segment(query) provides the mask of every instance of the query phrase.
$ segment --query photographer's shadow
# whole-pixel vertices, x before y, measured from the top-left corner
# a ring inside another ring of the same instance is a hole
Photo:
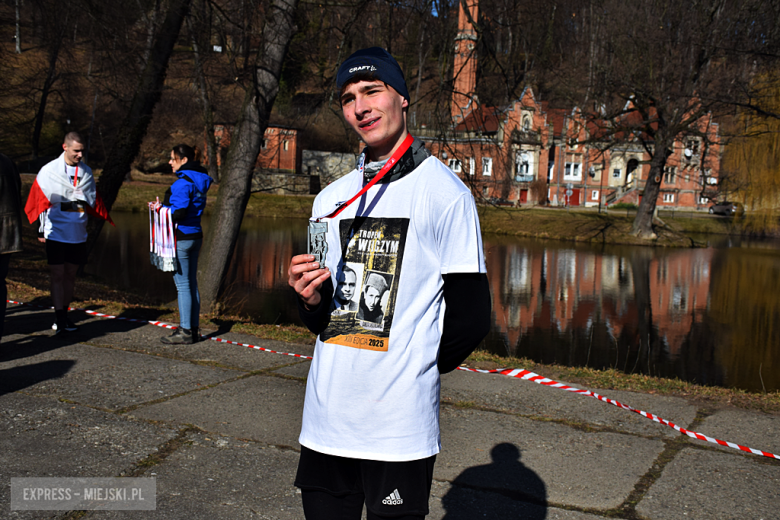
[[[520,451],[513,443],[500,443],[491,450],[492,464],[467,468],[454,480],[450,489],[442,499],[442,505],[446,512],[444,520],[470,520],[475,518],[541,520],[547,516],[547,501],[546,486],[539,476],[520,462]]]

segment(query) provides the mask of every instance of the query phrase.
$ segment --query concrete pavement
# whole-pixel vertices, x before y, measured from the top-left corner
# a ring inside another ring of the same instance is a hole
[[[63,339],[52,337],[51,312],[9,305],[0,361],[0,518],[297,519],[303,518],[299,495],[292,484],[300,447],[297,440],[309,361],[210,341],[189,346],[165,347],[158,339],[170,331],[152,326],[95,318],[75,311],[81,330]],[[780,462],[687,438],[667,427],[590,398],[507,377],[459,372],[443,376],[441,421],[443,449],[436,462],[429,519],[678,519],[768,519],[780,518]],[[10,478],[43,476],[156,477],[157,511],[80,512],[10,511]],[[625,392],[598,392],[707,435],[780,454],[780,415],[706,406],[691,400]],[[283,351],[312,355],[313,348],[228,333],[219,336]]]

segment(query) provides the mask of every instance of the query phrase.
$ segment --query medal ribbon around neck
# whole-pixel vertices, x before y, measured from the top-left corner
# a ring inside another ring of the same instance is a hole
[[[346,202],[339,204],[337,208],[332,212],[320,217],[309,219],[313,222],[319,222],[325,219],[334,218],[351,204],[365,193],[388,173],[403,155],[410,147],[414,140],[410,133],[407,136],[399,147],[387,161],[382,168],[371,181],[364,186],[359,192]],[[362,176],[362,170],[363,162],[361,159],[361,165],[359,169]]]
[[[73,186],[75,187],[77,186],[78,176],[78,162],[75,167],[75,172],[73,180]],[[66,163],[65,173],[67,178],[67,168],[68,164]]]

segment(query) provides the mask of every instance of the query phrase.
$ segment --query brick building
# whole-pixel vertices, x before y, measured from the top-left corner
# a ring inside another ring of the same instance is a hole
[[[585,118],[579,108],[568,110],[554,109],[537,99],[531,87],[525,88],[519,99],[502,108],[481,105],[476,95],[476,37],[461,2],[459,14],[459,32],[455,39],[454,76],[451,109],[452,127],[443,133],[425,128],[412,129],[412,134],[426,141],[430,150],[453,169],[472,189],[476,197],[515,204],[542,204],[580,206],[596,206],[621,202],[639,202],[650,170],[650,156],[639,141],[626,140],[618,145],[598,138],[609,122]],[[665,169],[658,201],[658,207],[704,208],[716,197],[721,151],[718,142],[718,125],[708,116],[699,121],[698,131],[709,138],[690,137],[677,141]],[[471,19],[477,20],[478,0],[468,0]]]
[[[298,145],[298,130],[293,128],[276,126],[268,126],[265,131],[261,148],[256,161],[256,169],[261,170],[265,173],[288,173],[293,174],[301,172],[301,152]],[[229,124],[215,124],[214,133],[218,149],[218,164],[222,165],[226,157],[230,142],[233,125]]]

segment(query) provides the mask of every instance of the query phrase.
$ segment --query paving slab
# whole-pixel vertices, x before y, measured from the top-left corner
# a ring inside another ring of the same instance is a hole
[[[14,358],[0,363],[0,370],[4,376],[0,382],[0,393],[22,389],[37,395],[52,395],[81,403],[113,410],[173,395],[234,378],[242,374],[234,370],[203,366],[188,362],[113,349],[79,344],[69,345],[53,350],[38,352],[33,349],[26,358],[19,353],[13,354],[4,342],[1,359]],[[51,377],[44,379],[40,377],[42,371]],[[16,345],[16,350],[23,350],[23,345]]]
[[[637,507],[637,512],[644,517],[652,520],[690,518],[701,520],[741,519],[762,520],[777,519],[780,505],[780,464],[760,463],[739,455],[694,449],[685,449],[665,467],[662,475],[650,488]]]
[[[187,443],[157,466],[150,468],[144,476],[156,478],[157,494],[157,507],[155,511],[94,512],[86,518],[116,519],[178,519],[208,520],[259,519],[302,520],[303,514],[300,496],[293,485],[299,454],[295,451],[278,449],[209,434],[188,434]]]
[[[761,412],[733,409],[721,409],[705,419],[697,431],[708,436],[760,450],[780,455],[780,414],[769,414]],[[729,452],[736,452],[733,448],[719,446],[719,445],[695,439],[691,439],[693,443],[714,447]]]
[[[435,478],[478,489],[511,491],[520,500],[602,510],[616,507],[623,502],[639,480],[648,470],[664,447],[662,440],[647,439],[632,435],[603,432],[587,432],[557,423],[527,419],[506,414],[461,409],[445,406],[441,412],[443,450],[436,461]]]
[[[136,409],[132,412],[133,416],[175,424],[193,424],[208,431],[245,439],[251,439],[268,445],[292,446],[299,450],[298,437],[300,432],[305,386],[302,382],[272,376],[256,375],[198,392],[189,394],[160,403]]]
[[[10,512],[10,478],[18,477],[114,477],[130,469],[139,461],[158,451],[158,447],[178,435],[175,429],[128,419],[119,415],[61,402],[51,397],[37,397],[16,393],[0,396],[0,486],[0,510],[3,518],[26,519],[48,518],[45,513],[32,511]]]
[[[450,484],[449,482],[433,481],[431,496],[429,503],[430,513],[426,518],[430,520],[503,520],[512,519],[535,520],[597,520],[603,517],[576,511],[572,511],[516,500],[500,493],[482,491]]]
[[[298,378],[305,379],[308,377],[311,361],[305,360],[295,364],[277,369],[273,370],[274,373],[276,373]]]
[[[496,374],[484,374],[461,371],[455,371],[442,377],[441,398],[453,401],[472,401],[478,405],[525,415],[533,415],[586,423],[591,425],[639,434],[672,438],[680,434],[673,429],[591,397],[587,397],[548,387],[529,381]],[[590,389],[600,394],[636,408],[653,413],[678,424],[686,426],[696,417],[697,408],[682,398],[655,396],[630,392]]]
[[[192,345],[164,345],[160,339],[171,334],[171,330],[146,324],[143,329],[126,333],[118,332],[110,333],[90,341],[95,344],[105,344],[145,353],[156,354],[183,359],[213,363],[249,371],[254,371],[296,363],[299,358],[261,351],[244,346],[224,343],[207,339]],[[306,355],[311,355],[314,349],[313,345],[291,344],[270,340],[266,340],[243,334],[228,332],[222,333],[216,332],[204,332],[208,338],[217,337],[241,343],[258,346],[279,352],[288,352]]]

